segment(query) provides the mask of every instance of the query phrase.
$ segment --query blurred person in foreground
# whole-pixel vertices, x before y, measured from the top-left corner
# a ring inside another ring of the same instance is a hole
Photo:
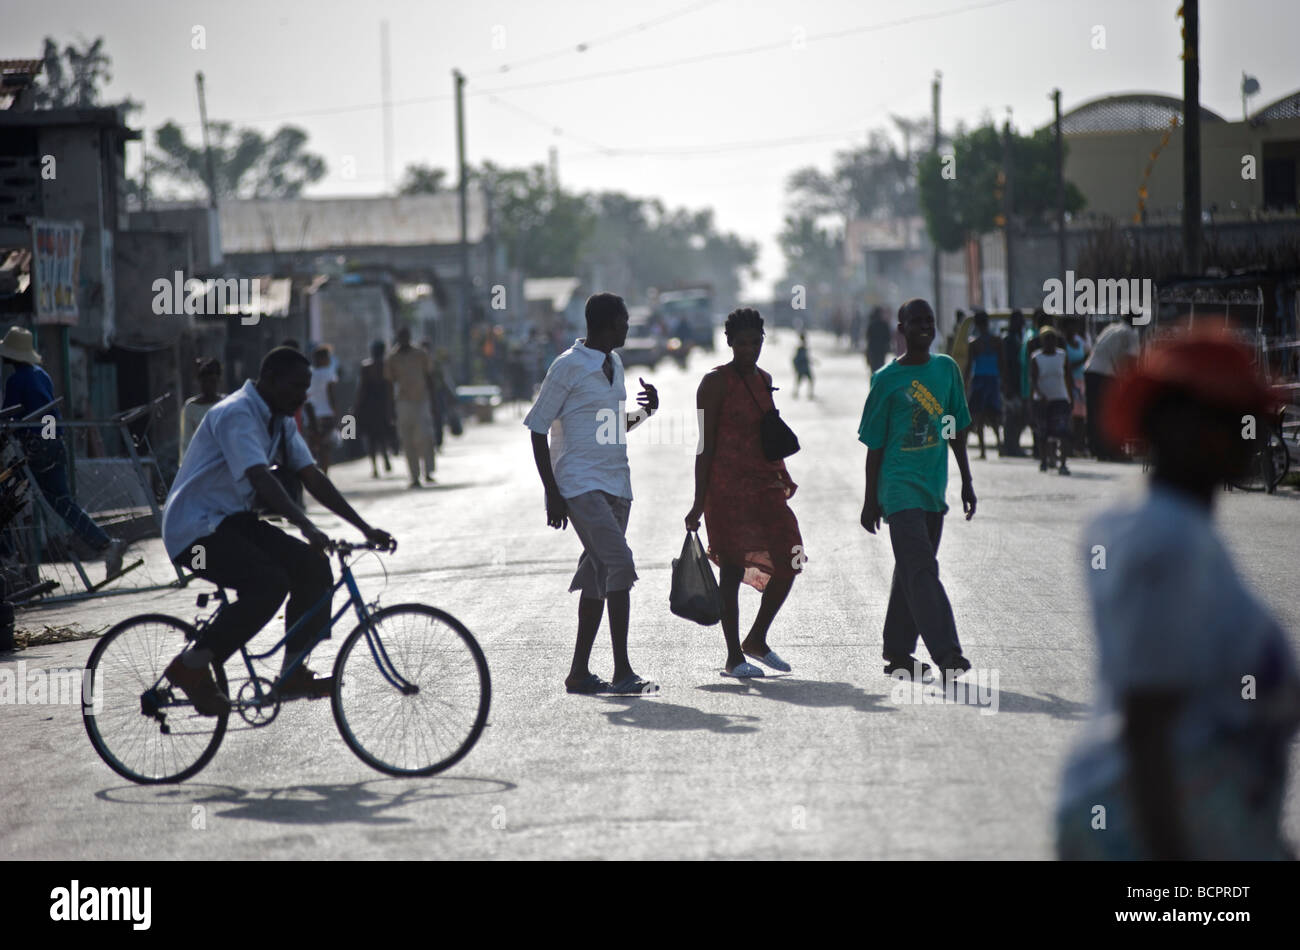
[[[1213,506],[1224,480],[1244,471],[1256,443],[1243,437],[1244,416],[1263,417],[1274,400],[1253,369],[1249,353],[1220,332],[1201,331],[1154,346],[1142,363],[1120,376],[1103,409],[1103,424],[1115,444],[1141,438],[1149,444],[1153,466],[1146,496],[1103,512],[1085,530],[1083,552],[1099,653],[1098,697],[1090,728],[1068,762],[1057,817],[1057,852],[1063,859],[1252,860],[1294,858],[1280,831],[1289,743],[1300,720],[1300,682],[1285,632],[1243,582],[1211,521]]]

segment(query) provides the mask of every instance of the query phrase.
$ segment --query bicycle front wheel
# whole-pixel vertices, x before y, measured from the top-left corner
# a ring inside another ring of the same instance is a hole
[[[1275,432],[1270,434],[1265,445],[1252,458],[1248,471],[1239,478],[1232,480],[1231,484],[1236,488],[1247,491],[1272,491],[1283,479],[1288,472],[1290,459],[1286,444],[1280,435]]]
[[[342,645],[334,667],[333,713],[342,737],[355,754],[374,769],[394,776],[428,776],[445,770],[463,758],[478,740],[486,723],[490,700],[490,681],[486,658],[472,635],[458,620],[441,610],[418,604],[402,604],[385,608],[373,614],[368,623],[358,625]]]
[[[214,717],[199,714],[185,694],[163,677],[166,667],[198,634],[192,625],[167,615],[142,615],[125,620],[106,633],[93,650],[88,663],[90,690],[82,689],[83,722],[93,747],[112,769],[129,780],[142,784],[181,782],[197,773],[213,757],[226,731],[229,713]],[[218,687],[226,691],[226,678],[221,665],[212,666]]]

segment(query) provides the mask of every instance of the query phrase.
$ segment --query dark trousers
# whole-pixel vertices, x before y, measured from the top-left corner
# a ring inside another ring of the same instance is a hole
[[[1021,453],[1020,441],[1025,425],[1025,401],[1019,398],[1018,393],[1012,397],[1004,394],[1003,405],[1003,427],[1002,454],[1016,454]]]
[[[883,655],[886,660],[905,660],[915,650],[919,634],[933,660],[943,662],[951,654],[960,650],[952,608],[940,579],[937,557],[944,514],[918,509],[906,509],[888,517],[891,544],[895,558],[895,566],[885,622]]]
[[[246,511],[225,518],[214,533],[198,539],[177,559],[190,567],[196,545],[203,548],[204,568],[194,570],[197,575],[236,592],[237,599],[225,607],[197,645],[212,650],[216,661],[223,663],[254,636],[272,619],[288,593],[289,597],[285,612],[286,631],[332,590],[333,580],[329,561],[324,554]],[[288,641],[285,648],[292,653],[305,651],[329,622],[330,605],[327,601]]]
[[[1100,460],[1113,460],[1120,456],[1119,448],[1105,437],[1101,424],[1102,409],[1106,395],[1112,382],[1112,377],[1100,373],[1084,372],[1085,390],[1087,438],[1094,457]]]
[[[98,552],[109,546],[110,538],[86,513],[76,502],[72,495],[68,481],[65,465],[60,462],[41,471],[32,471],[37,484],[51,506],[76,534]]]

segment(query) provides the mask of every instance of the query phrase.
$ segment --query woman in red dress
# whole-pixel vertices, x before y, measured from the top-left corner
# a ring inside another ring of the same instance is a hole
[[[685,518],[687,530],[698,530],[702,513],[708,536],[708,555],[720,567],[721,621],[728,652],[724,676],[745,677],[764,676],[762,669],[746,661],[746,655],[775,670],[789,672],[791,667],[768,646],[767,633],[805,559],[798,523],[787,502],[796,490],[783,461],[767,461],[760,445],[760,418],[773,407],[771,376],[756,366],[764,338],[763,321],[756,309],[744,308],[733,311],[724,324],[727,341],[733,352],[733,360],[706,373],[697,392],[697,407],[702,419],[703,444],[696,460],[694,505]],[[743,644],[739,639],[738,590],[742,581],[763,593],[756,618]]]

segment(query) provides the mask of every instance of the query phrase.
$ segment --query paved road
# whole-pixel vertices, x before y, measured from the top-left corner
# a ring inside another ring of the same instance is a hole
[[[686,373],[666,363],[653,376],[664,398],[658,429],[630,436],[635,501],[629,533],[641,579],[632,594],[634,665],[665,685],[658,698],[569,697],[562,690],[578,604],[565,590],[580,548],[574,533],[547,529],[525,431],[511,410],[489,426],[473,427],[440,458],[438,489],[411,494],[398,474],[375,483],[363,462],[336,468],[336,478],[372,522],[392,529],[403,543],[384,577],[374,556],[358,564],[365,592],[382,590],[385,601],[425,600],[453,611],[477,634],[489,657],[495,687],[490,725],[471,755],[445,776],[419,781],[382,778],[353,757],[337,734],[326,702],[290,704],[268,730],[232,729],[214,761],[195,779],[179,787],[138,787],[120,780],[90,750],[76,707],[0,706],[0,856],[30,858],[593,858],[610,857],[1049,858],[1051,818],[1063,756],[1079,731],[1090,700],[1094,653],[1077,554],[1086,513],[1142,484],[1138,467],[1077,462],[1073,478],[1039,474],[1031,461],[973,462],[980,505],[974,522],[949,516],[940,559],[966,651],[976,665],[998,672],[997,707],[895,702],[877,656],[892,562],[886,537],[868,537],[858,525],[865,451],[854,439],[866,385],[863,361],[815,335],[817,400],[790,399],[792,334],[771,340],[761,362],[775,374],[781,408],[806,448],[789,461],[809,561],[770,637],[795,668],[792,675],[744,685],[721,678],[722,634],[678,620],[666,611],[670,560],[678,551],[692,491],[693,389],[709,360],[696,356]],[[1300,497],[1223,495],[1220,522],[1244,574],[1292,631],[1300,631],[1300,599],[1295,595]],[[19,623],[102,625],[148,609],[194,615],[193,590],[118,597],[24,614]],[[38,647],[0,661],[0,668],[82,666],[93,642]],[[1286,818],[1291,839],[1300,841],[1300,794],[1292,793]],[[601,636],[595,669],[610,674],[608,640]],[[753,616],[758,597],[742,589],[742,623]],[[948,497],[958,508],[954,466]]]

